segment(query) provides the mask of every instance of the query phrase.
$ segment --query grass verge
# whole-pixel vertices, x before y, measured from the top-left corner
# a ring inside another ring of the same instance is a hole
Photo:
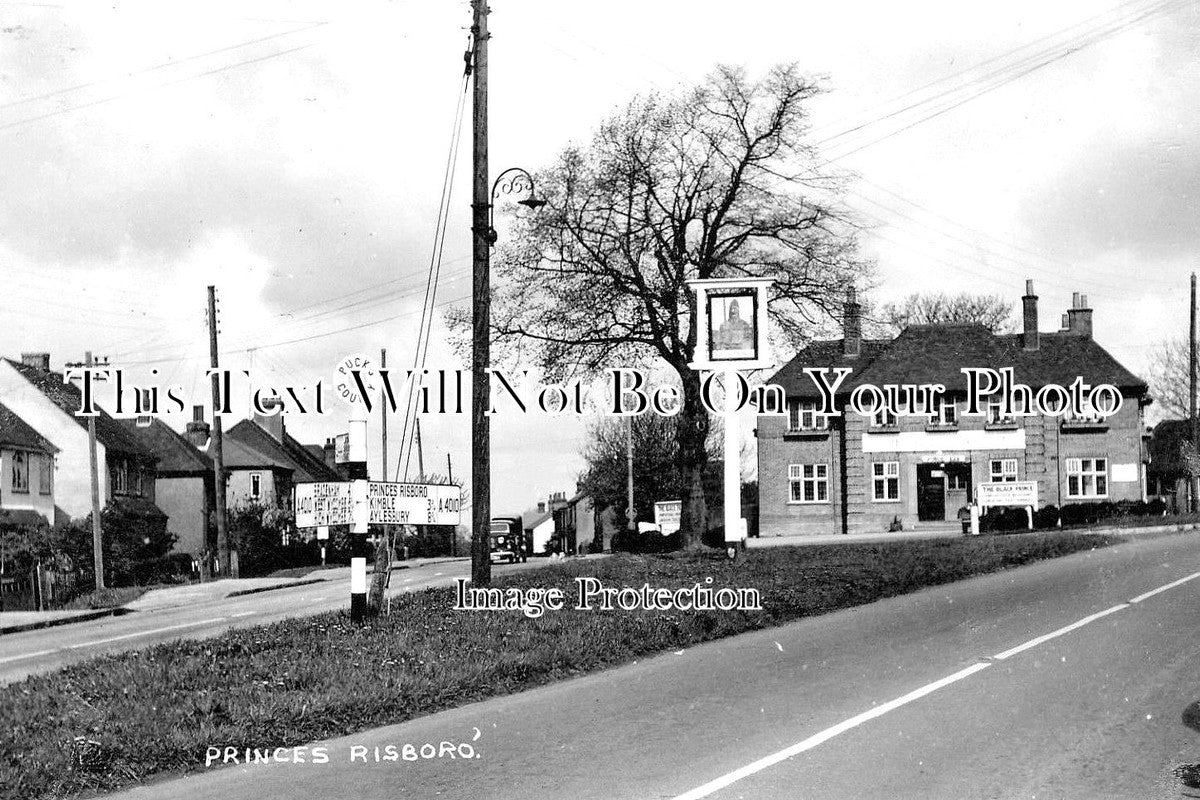
[[[396,596],[390,616],[357,628],[340,612],[232,631],[212,639],[179,641],[97,659],[0,688],[0,798],[58,798],[137,784],[155,775],[201,769],[207,746],[284,747],[340,736],[623,663],[640,656],[670,650],[1035,561],[1121,542],[1120,536],[1060,533],[752,550],[734,564],[708,553],[577,561],[499,577],[495,586],[561,588],[567,600],[564,609],[531,620],[521,612],[453,612],[454,591],[446,588]],[[713,587],[757,588],[762,596],[762,611],[576,611],[576,577],[594,575],[607,586],[687,587],[711,577]]]

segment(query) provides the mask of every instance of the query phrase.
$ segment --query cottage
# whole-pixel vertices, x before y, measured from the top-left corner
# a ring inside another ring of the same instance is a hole
[[[54,481],[55,459],[59,449],[8,408],[0,403],[0,524],[23,525],[52,524],[55,520]]]
[[[979,483],[1036,481],[1039,505],[1145,499],[1145,458],[1142,437],[1144,407],[1150,403],[1146,384],[1122,366],[1092,338],[1092,311],[1077,293],[1059,331],[1044,334],[1038,330],[1037,299],[1030,280],[1023,298],[1023,333],[999,336],[978,325],[913,325],[891,340],[862,338],[860,308],[851,289],[846,303],[843,339],[814,342],[781,368],[768,382],[782,388],[783,408],[764,404],[757,422],[760,536],[776,536],[884,531],[901,525],[905,530],[953,526],[960,509],[973,501]],[[1123,402],[1115,414],[1104,416],[1089,407],[1059,416],[1010,414],[998,393],[978,417],[966,414],[969,385],[962,368],[1011,369],[1016,379],[1036,392],[1046,385],[1070,386],[1074,381],[1115,386]],[[847,371],[835,394],[840,409],[858,386],[944,385],[944,392],[905,415],[884,408],[870,416],[849,412],[841,416],[822,416],[822,393],[805,368]]]

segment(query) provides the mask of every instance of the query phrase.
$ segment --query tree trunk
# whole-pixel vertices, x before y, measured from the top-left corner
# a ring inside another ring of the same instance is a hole
[[[701,402],[701,382],[699,373],[689,369],[680,370],[683,388],[683,399],[678,429],[679,467],[688,495],[682,498],[680,529],[682,544],[685,549],[701,545],[706,513],[703,485],[703,474],[708,461],[707,442],[711,420]]]

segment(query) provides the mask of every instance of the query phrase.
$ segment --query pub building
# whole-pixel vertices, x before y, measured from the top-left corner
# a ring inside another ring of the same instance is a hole
[[[847,292],[842,340],[812,342],[767,381],[783,388],[787,413],[759,414],[757,423],[760,532],[761,537],[883,532],[902,524],[904,531],[957,528],[959,511],[973,502],[979,483],[1036,481],[1039,505],[1145,499],[1146,456],[1142,436],[1145,407],[1150,403],[1146,383],[1121,365],[1092,337],[1092,310],[1077,292],[1058,332],[1039,332],[1037,297],[1027,280],[1020,334],[995,334],[976,324],[911,325],[892,340],[863,339],[860,307],[852,287]],[[965,415],[968,383],[963,368],[1012,369],[1016,380],[1036,391],[1050,384],[1069,386],[1078,379],[1093,386],[1107,383],[1121,392],[1118,412],[1107,417],[1085,407],[1058,416],[1009,414],[997,394],[981,416]],[[836,392],[836,409],[846,409],[848,396],[860,385],[942,384],[946,388],[933,406],[898,415],[886,409],[867,417],[848,410],[840,416],[821,415],[821,394],[805,368],[851,370]]]

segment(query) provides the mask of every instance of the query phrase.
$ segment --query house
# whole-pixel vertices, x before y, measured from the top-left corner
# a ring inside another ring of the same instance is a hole
[[[91,513],[91,471],[89,451],[88,418],[75,415],[81,407],[81,393],[78,387],[63,380],[62,373],[50,371],[49,353],[24,353],[19,361],[0,359],[0,401],[58,449],[55,461],[54,496],[60,519],[86,516]],[[155,456],[116,420],[101,409],[95,419],[100,505],[120,505],[127,514],[166,518],[155,505]]]
[[[884,531],[901,525],[905,530],[954,525],[959,509],[972,502],[981,483],[1036,481],[1039,505],[1144,499],[1146,461],[1142,439],[1144,407],[1150,403],[1145,383],[1122,366],[1092,338],[1092,311],[1083,295],[1076,295],[1059,332],[1039,332],[1037,300],[1030,280],[1023,298],[1023,333],[997,335],[978,325],[913,325],[888,341],[862,339],[860,309],[851,289],[847,297],[843,339],[812,342],[768,381],[779,387],[786,407],[773,406],[766,391],[757,426],[760,536],[777,536]],[[1014,379],[1038,392],[1049,385],[1070,386],[1077,377],[1089,385],[1110,384],[1118,389],[1122,403],[1117,413],[1103,417],[1087,407],[1065,416],[1008,414],[999,394],[988,396],[984,416],[966,415],[967,379],[963,368],[1013,369]],[[841,410],[858,387],[944,384],[945,394],[897,416],[885,409],[868,416],[847,410],[841,417],[818,414],[820,393],[804,368],[845,368],[849,372],[834,397]]]
[[[539,501],[535,509],[528,510],[521,515],[523,528],[528,541],[532,542],[532,553],[539,556],[554,551],[562,547],[557,544],[558,534],[555,525],[554,512],[566,504],[565,494],[561,493],[553,493],[547,501]]]
[[[580,492],[560,505],[553,513],[555,535],[561,543],[565,553],[586,553],[596,549],[602,552],[611,548],[611,540],[617,529],[614,523],[614,514],[611,508],[596,509],[591,496],[584,492]]]
[[[59,449],[7,407],[0,403],[0,525],[26,525],[53,524],[56,518],[54,493],[55,459]]]
[[[215,506],[215,474],[212,460],[192,442],[156,417],[118,420],[132,436],[157,458],[154,481],[156,505],[169,517],[169,529],[178,537],[174,550],[197,555],[216,549],[210,516]],[[196,420],[202,421],[203,407],[195,406],[193,423],[189,423],[187,435],[192,436]],[[207,445],[206,433],[201,444]]]
[[[228,474],[226,493],[227,507],[258,503],[290,510],[292,485],[301,482],[334,482],[343,480],[336,470],[330,467],[316,450],[300,443],[286,431],[284,414],[268,415],[256,414],[250,419],[242,420],[225,432],[223,439],[223,464]],[[269,409],[278,405],[269,399],[263,405]]]

